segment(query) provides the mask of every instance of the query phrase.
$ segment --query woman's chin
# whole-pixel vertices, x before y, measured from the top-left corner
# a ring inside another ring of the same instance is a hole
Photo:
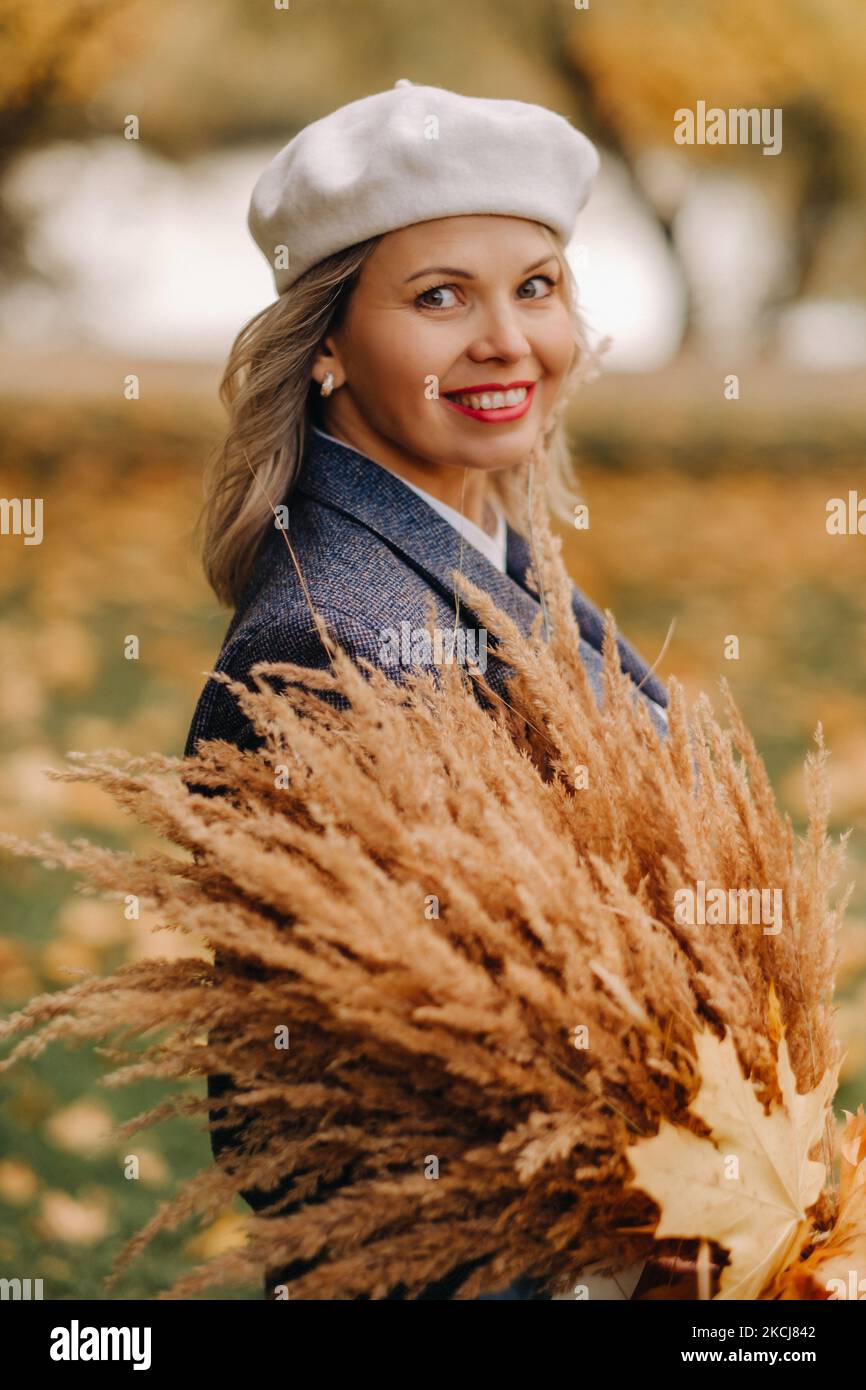
[[[527,458],[539,436],[539,429],[535,426],[529,428],[515,429],[507,434],[501,432],[498,437],[490,436],[469,441],[458,437],[449,448],[443,450],[443,459],[452,464],[487,471],[499,471],[517,466]]]

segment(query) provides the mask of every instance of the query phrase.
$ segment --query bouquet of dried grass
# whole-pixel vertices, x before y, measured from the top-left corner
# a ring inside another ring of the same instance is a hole
[[[463,1262],[475,1262],[457,1297],[470,1298],[531,1273],[555,1294],[572,1288],[586,1265],[621,1266],[674,1237],[726,1252],[719,1297],[834,1297],[833,1280],[866,1263],[866,1116],[850,1116],[841,1143],[841,1186],[831,1176],[837,1140],[832,1109],[839,1063],[833,1004],[837,933],[848,896],[831,902],[845,847],[829,842],[824,742],[805,760],[810,827],[801,841],[779,811],[762,761],[726,686],[724,730],[703,695],[688,712],[681,686],[671,680],[670,736],[660,738],[618,661],[608,614],[603,703],[596,700],[580,657],[567,577],[550,533],[544,539],[551,640],[523,636],[483,593],[464,582],[463,593],[513,669],[508,705],[495,698],[479,673],[452,667],[396,683],[334,651],[331,671],[263,666],[253,688],[227,682],[266,742],[254,753],[214,740],[188,760],[90,755],[53,777],[95,783],[183,852],[138,856],[44,837],[38,845],[3,837],[14,851],[80,871],[99,889],[156,905],[165,923],[205,940],[221,960],[146,961],[37,999],[2,1027],[4,1038],[26,1031],[4,1067],[60,1038],[113,1038],[114,1084],[144,1076],[184,1079],[225,1072],[235,1083],[222,1099],[230,1123],[247,1122],[230,1164],[201,1171],[122,1252],[114,1277],[158,1230],[219,1212],[236,1192],[294,1180],[294,1210],[249,1218],[247,1241],[186,1275],[165,1296],[180,1297],[299,1259],[316,1262],[288,1286],[296,1298],[382,1297],[399,1284],[410,1298]],[[678,906],[700,882],[717,890],[781,891],[781,930],[765,930],[766,920],[690,923]],[[182,1093],[126,1127],[124,1134],[178,1112],[202,1114],[208,1101]],[[132,1055],[117,1041],[163,1034]],[[226,790],[220,797],[190,793],[188,783]],[[290,682],[276,691],[261,671]]]

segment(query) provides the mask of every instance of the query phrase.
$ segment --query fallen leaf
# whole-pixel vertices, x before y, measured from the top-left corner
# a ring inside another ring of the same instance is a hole
[[[81,1098],[52,1115],[45,1124],[46,1134],[51,1143],[64,1150],[93,1155],[106,1151],[112,1144],[111,1131],[115,1121],[111,1112],[102,1102]]]
[[[23,1204],[31,1200],[38,1188],[38,1180],[34,1171],[27,1165],[19,1161],[9,1159],[0,1161],[0,1196],[8,1203],[14,1205]]]
[[[95,1244],[107,1235],[110,1225],[110,1211],[108,1201],[98,1195],[78,1200],[61,1191],[51,1190],[43,1195],[40,1218],[38,1224],[42,1235],[52,1241],[59,1240],[69,1244],[85,1246]]]
[[[245,1244],[247,1237],[246,1219],[231,1210],[226,1210],[212,1222],[208,1228],[188,1240],[183,1247],[186,1252],[199,1259],[208,1259],[226,1251],[240,1248]]]

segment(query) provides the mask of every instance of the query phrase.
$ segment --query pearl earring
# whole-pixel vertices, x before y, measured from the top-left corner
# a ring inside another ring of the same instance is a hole
[[[320,388],[320,394],[323,396],[329,396],[333,390],[335,378],[333,372],[328,371],[325,376]]]

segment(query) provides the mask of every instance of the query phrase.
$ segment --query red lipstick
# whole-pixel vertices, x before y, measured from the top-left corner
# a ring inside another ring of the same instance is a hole
[[[440,398],[452,409],[485,423],[503,423],[522,417],[530,408],[534,398],[535,381],[516,381],[511,383],[489,383],[469,386],[455,391],[444,393]],[[451,399],[454,395],[479,394],[486,392],[504,392],[521,387],[528,388],[524,400],[515,405],[484,409],[476,409]]]

